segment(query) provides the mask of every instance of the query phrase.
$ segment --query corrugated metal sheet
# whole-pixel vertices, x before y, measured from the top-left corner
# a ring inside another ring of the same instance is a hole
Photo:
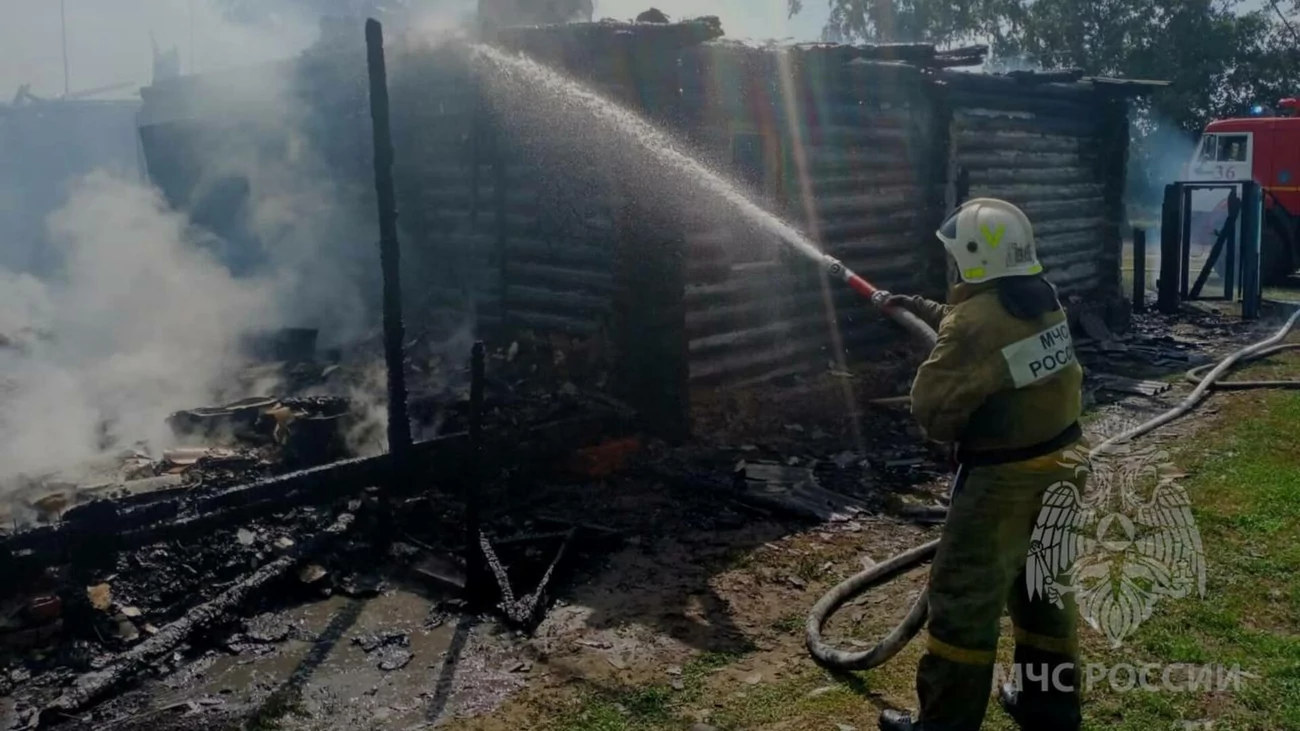
[[[1111,260],[1106,161],[1102,159],[1104,118],[1097,110],[1098,98],[1088,84],[1057,84],[1019,85],[1002,79],[955,73],[947,75],[954,130],[952,153],[957,165],[969,172],[970,197],[998,197],[1020,206],[1034,224],[1038,251],[1048,275],[1063,295],[1088,296],[1107,290],[1117,278],[1117,262]]]

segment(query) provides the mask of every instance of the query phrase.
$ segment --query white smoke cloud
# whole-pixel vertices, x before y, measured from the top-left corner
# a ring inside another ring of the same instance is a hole
[[[296,3],[267,1],[276,8],[258,24],[234,23],[226,16],[229,3],[222,0],[65,0],[69,89],[74,92],[122,83],[129,85],[110,94],[119,98],[135,96],[139,87],[149,85],[152,73],[152,38],[161,49],[178,48],[183,70],[187,74],[256,64],[293,55],[310,45],[317,35],[316,21]],[[8,99],[21,84],[31,84],[33,94],[57,97],[64,91],[64,73],[62,53],[63,29],[59,3],[48,0],[7,0],[0,8],[0,99]]]
[[[217,129],[225,119],[244,119],[242,129],[224,138],[228,154],[199,148],[205,167],[200,192],[234,179],[247,184],[247,202],[238,216],[261,250],[249,252],[249,241],[224,241],[169,208],[160,191],[149,185],[101,171],[67,181],[70,193],[44,226],[56,261],[51,273],[4,269],[5,257],[0,257],[0,494],[19,485],[19,475],[37,478],[56,473],[70,480],[90,479],[85,472],[101,457],[142,442],[156,455],[173,440],[165,418],[176,410],[212,404],[240,364],[239,341],[249,332],[282,327],[319,327],[324,346],[357,337],[371,326],[375,308],[364,292],[379,272],[372,207],[364,206],[365,180],[342,180],[312,147],[307,127],[324,116],[305,105],[291,75],[260,67],[255,72],[226,74],[205,85],[200,95],[207,107],[196,114],[201,126]],[[132,0],[110,3],[67,0],[73,90],[128,79],[147,85],[151,71],[150,29],[164,48],[180,44],[187,65],[188,18],[177,24],[176,9],[187,15],[186,3]],[[318,18],[277,12],[253,25],[228,21],[215,0],[195,1],[199,70],[247,65],[297,55],[319,35]],[[35,51],[57,49],[57,2],[53,45],[19,38],[48,20],[49,3],[18,0],[0,23],[0,83],[31,83],[39,97],[61,93],[62,65]],[[28,246],[30,234],[0,225],[0,251]],[[47,166],[34,154],[22,159],[32,175],[64,175],[52,157]],[[229,259],[252,254],[256,266],[232,275]],[[95,42],[79,43],[75,28],[97,25]],[[369,146],[358,129],[358,139],[341,141],[363,151]],[[120,144],[135,147],[130,134]],[[87,158],[86,172],[99,164]]]
[[[190,203],[236,190],[243,203],[216,205],[213,225],[238,232],[224,240],[168,206],[161,192],[148,183],[101,171],[69,183],[67,200],[45,221],[54,261],[53,273],[6,270],[0,256],[0,496],[24,483],[19,477],[88,480],[97,461],[140,443],[156,456],[174,440],[165,418],[177,410],[212,404],[225,397],[242,360],[238,345],[248,332],[285,327],[319,328],[322,348],[372,337],[376,329],[379,267],[368,137],[364,94],[344,123],[336,106],[324,112],[304,96],[292,64],[254,66],[262,61],[296,56],[320,34],[319,18],[288,12],[297,2],[260,6],[257,24],[235,23],[221,13],[220,0],[195,0],[198,70],[249,66],[253,69],[180,80],[175,88],[191,88],[200,108],[178,107],[204,132],[184,143],[168,142],[172,154],[179,144],[195,147],[203,166]],[[150,30],[163,49],[180,45],[183,71],[188,72],[188,18],[182,3],[122,0],[113,4],[68,0],[70,63],[75,90],[128,78],[145,85],[151,72]],[[15,0],[32,14],[21,23],[0,22],[0,83],[31,83],[37,96],[56,96],[62,85],[62,65],[49,59],[49,37],[34,45],[18,37],[48,25],[48,4]],[[367,454],[382,449],[385,396],[381,362],[368,378],[330,386],[356,401],[357,427],[347,436],[354,449]],[[413,28],[435,36],[464,26],[473,0],[439,0],[418,5],[406,19]],[[0,250],[28,245],[30,236],[0,224]],[[95,43],[80,43],[75,27],[97,23],[101,32]],[[253,386],[261,395],[279,392],[274,378]],[[59,177],[58,168],[23,158],[39,172]],[[468,355],[468,345],[456,342],[454,358]],[[145,125],[177,119],[145,118]]]
[[[50,216],[49,227],[64,264],[60,276],[48,281],[0,270],[0,330],[13,342],[0,350],[0,371],[6,380],[0,395],[0,482],[19,474],[35,474],[87,464],[107,449],[119,449],[140,440],[159,448],[170,441],[165,417],[176,409],[205,403],[234,362],[238,335],[273,313],[268,282],[260,279],[236,280],[198,244],[199,235],[182,216],[169,210],[157,192],[134,182],[95,172],[75,184],[67,205]]]

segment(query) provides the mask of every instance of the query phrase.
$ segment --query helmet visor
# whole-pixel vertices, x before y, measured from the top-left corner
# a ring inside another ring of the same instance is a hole
[[[951,241],[955,240],[957,236],[957,221],[960,210],[952,212],[940,227],[938,231],[938,236],[946,240]]]

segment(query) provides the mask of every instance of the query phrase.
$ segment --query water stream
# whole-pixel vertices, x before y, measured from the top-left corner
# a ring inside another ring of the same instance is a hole
[[[639,197],[653,200],[657,209],[669,211],[686,206],[716,206],[738,215],[746,226],[778,238],[814,262],[822,263],[824,256],[817,246],[799,231],[749,198],[737,185],[681,150],[681,146],[642,117],[540,63],[481,44],[470,45],[472,63],[481,73],[489,103],[497,109],[511,133],[533,149],[546,152],[547,164],[565,164],[578,174],[591,174],[613,163],[622,183],[631,186]]]

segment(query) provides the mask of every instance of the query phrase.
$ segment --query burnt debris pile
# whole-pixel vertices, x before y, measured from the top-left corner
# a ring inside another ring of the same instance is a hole
[[[406,581],[438,596],[462,597],[527,629],[540,618],[550,582],[567,568],[564,561],[608,546],[617,532],[597,526],[582,527],[537,507],[540,480],[564,483],[608,477],[624,463],[637,442],[619,439],[628,415],[620,402],[573,382],[602,382],[600,357],[564,338],[524,336],[483,353],[487,368],[473,380],[466,347],[457,357],[448,341],[417,333],[406,345],[414,445],[412,463],[399,470],[386,453],[378,339],[320,357],[300,341],[286,351],[284,338],[262,338],[253,352],[274,359],[247,366],[232,377],[227,402],[177,411],[165,420],[170,439],[163,449],[108,450],[87,480],[40,474],[7,487],[7,530],[1,538],[0,691],[21,700],[16,724],[75,714],[149,674],[163,673],[210,652],[251,652],[273,640],[249,629],[244,619],[258,609],[338,594],[365,599]],[[465,525],[471,510],[479,533],[472,538]]]
[[[103,702],[151,677],[167,676],[213,657],[272,653],[294,630],[264,619],[287,607],[339,595],[360,601],[398,590],[417,591],[451,614],[486,613],[520,630],[535,628],[572,575],[629,540],[690,530],[728,530],[759,522],[853,521],[899,505],[923,521],[925,507],[937,505],[946,464],[918,442],[903,410],[861,402],[859,418],[871,436],[852,448],[844,408],[829,410],[835,417],[785,423],[768,435],[703,431],[691,444],[673,447],[635,433],[632,411],[602,390],[605,358],[590,340],[523,334],[508,343],[481,349],[482,369],[438,338],[410,337],[407,361],[416,445],[403,474],[384,452],[381,420],[369,455],[357,428],[382,410],[365,399],[371,366],[356,352],[260,363],[242,369],[226,403],[174,412],[166,421],[176,443],[158,452],[115,455],[125,479],[102,491],[70,485],[60,503],[3,538],[4,593],[0,601],[0,691],[16,700],[10,720],[17,727],[79,719],[102,722]],[[371,654],[386,672],[399,672],[411,659],[407,647],[379,638]],[[839,381],[862,379],[844,372],[829,384],[839,399]],[[244,389],[273,382],[256,398]],[[806,393],[827,391],[810,381]]]

